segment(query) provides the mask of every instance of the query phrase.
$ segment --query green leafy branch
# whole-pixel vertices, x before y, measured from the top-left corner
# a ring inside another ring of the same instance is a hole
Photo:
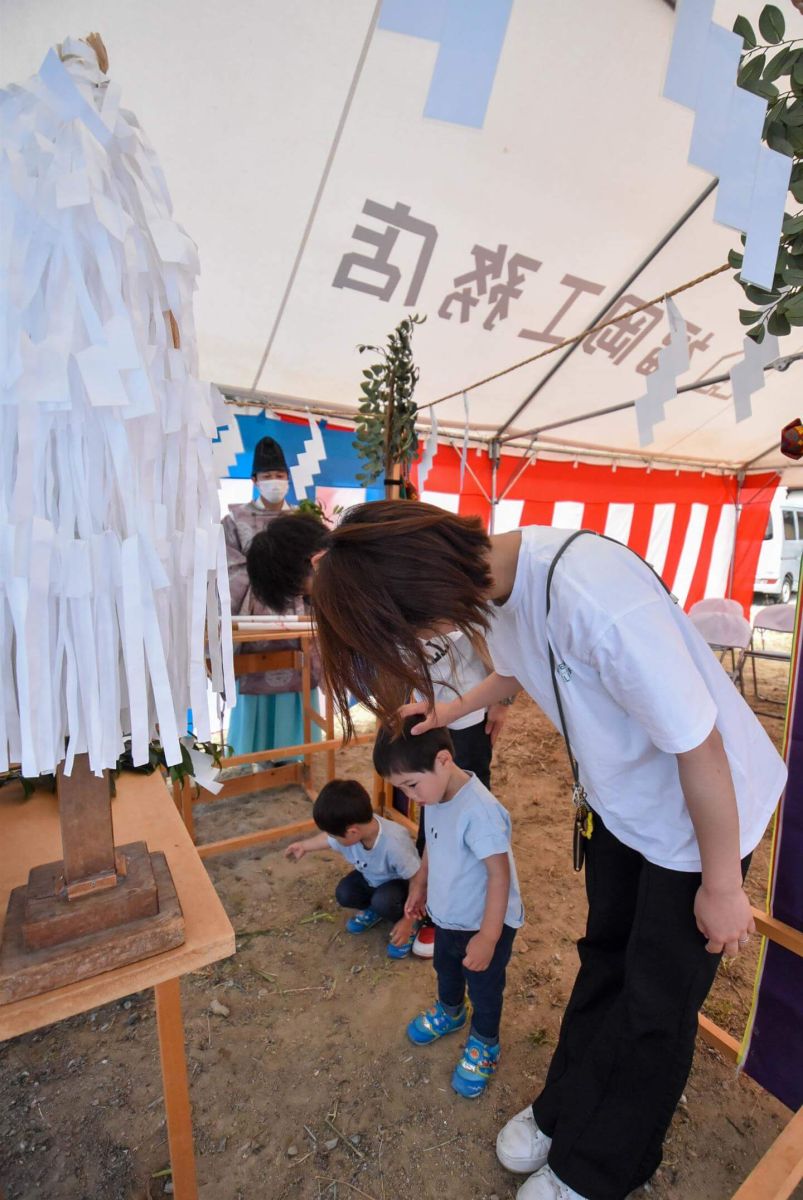
[[[322,524],[327,525],[331,524],[331,518],[327,516],[326,512],[320,503],[316,500],[303,498],[298,501],[297,507],[293,510],[294,514],[313,518],[317,520]],[[333,508],[332,513],[332,518],[343,512],[343,506],[339,505]]]
[[[185,779],[193,776],[194,770],[189,750],[181,743],[182,762],[168,767],[163,747],[157,739],[149,743],[149,756],[146,762],[135,767],[131,753],[130,742],[126,742],[123,754],[119,757],[115,768],[109,771],[111,793],[115,794],[114,781],[122,770],[149,775],[160,768],[166,772],[174,783],[182,784]],[[22,784],[24,799],[28,799],[35,790],[56,791],[56,777],[52,774],[45,774],[35,777],[25,777],[19,767],[15,767],[0,776],[0,786],[18,781]],[[209,756],[218,770],[224,766],[224,757],[232,752],[232,746],[215,742],[193,741],[193,749]]]
[[[798,203],[803,204],[803,38],[785,39],[785,18],[777,6],[769,4],[762,9],[758,24],[763,43],[759,43],[751,23],[743,16],[737,17],[732,30],[742,37],[744,49],[737,78],[738,85],[764,99],[769,103],[762,136],[769,147],[792,158],[794,162],[789,191]],[[769,292],[735,275],[752,307],[739,310],[740,322],[748,327],[746,335],[761,343],[767,332],[777,336],[788,335],[793,326],[803,326],[803,213],[803,209],[784,216],[772,287]],[[728,255],[730,265],[739,273],[743,264],[743,253],[734,250]],[[773,47],[777,52],[768,57]]]
[[[147,774],[151,774],[158,769],[165,771],[173,783],[183,784],[184,780],[194,775],[194,769],[189,750],[184,744],[180,744],[182,762],[169,766],[166,762],[165,752],[161,743],[156,739],[150,742],[148,761],[142,765],[134,766],[130,749],[130,744],[126,742],[126,750],[118,760],[117,771],[126,770]],[[223,768],[225,756],[233,752],[229,745],[212,741],[205,742],[194,740],[193,749],[212,758],[215,768],[219,770]]]
[[[416,427],[417,408],[413,396],[419,377],[419,369],[413,364],[412,339],[415,325],[424,323],[426,318],[415,315],[404,318],[389,337],[386,348],[360,344],[358,352],[372,351],[380,356],[380,360],[364,370],[356,423],[356,436],[353,444],[365,466],[356,478],[364,485],[371,485],[382,475],[386,477],[393,465],[401,465],[402,481],[408,480],[410,467],[417,454],[418,442]]]

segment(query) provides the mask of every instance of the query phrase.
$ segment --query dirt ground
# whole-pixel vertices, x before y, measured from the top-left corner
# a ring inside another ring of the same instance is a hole
[[[521,698],[513,708],[493,765],[494,788],[513,816],[515,852],[528,916],[509,969],[500,1071],[482,1099],[459,1099],[448,1086],[457,1051],[456,1039],[415,1049],[404,1036],[405,1022],[434,997],[434,974],[428,961],[388,961],[385,926],[352,938],[332,896],[344,863],[331,851],[291,863],[283,857],[284,843],[208,861],[208,870],[237,931],[237,955],[181,981],[201,1197],[212,1200],[512,1200],[520,1181],[498,1165],[493,1146],[498,1127],[532,1098],[544,1077],[576,968],[575,940],[582,932],[585,910],[582,880],[571,871],[569,809],[563,744],[532,703]],[[8,1200],[155,1200],[171,1191],[152,992],[148,991],[0,1046],[0,1182]],[[693,1070],[666,1145],[664,1164],[644,1192],[656,1200],[726,1200],[784,1126],[791,1113],[699,1042]],[[298,790],[287,789],[196,808],[200,841],[300,818],[310,809]],[[756,938],[746,953],[722,968],[705,1011],[739,1038],[747,1017],[758,947]],[[767,838],[756,853],[748,885],[754,903],[762,905],[769,859]],[[367,746],[340,753],[337,772],[370,781]],[[779,701],[786,691],[783,667],[760,663],[761,693]],[[772,715],[761,718],[778,744],[783,723]],[[763,713],[781,712],[779,704],[752,702]],[[213,999],[226,1007],[227,1017],[209,1012]]]

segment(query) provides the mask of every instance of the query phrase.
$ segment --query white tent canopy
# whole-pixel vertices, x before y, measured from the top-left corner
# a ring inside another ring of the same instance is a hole
[[[258,391],[277,403],[354,411],[363,364],[355,345],[380,342],[406,312],[428,314],[416,337],[420,405],[468,385],[587,327],[711,183],[710,176],[686,163],[694,114],[660,97],[675,17],[667,0],[483,0],[469,5],[447,0],[303,0],[232,0],[226,7],[208,0],[108,4],[108,0],[0,0],[2,81],[21,80],[36,71],[50,44],[98,28],[109,50],[110,72],[160,155],[178,218],[199,245],[203,275],[196,313],[203,375],[233,392]],[[780,427],[800,414],[803,364],[769,372],[750,419],[736,425],[728,382],[678,395],[650,446],[640,452],[633,408],[558,427],[557,423],[636,400],[668,328],[662,306],[610,335],[585,342],[555,371],[560,352],[469,393],[469,417],[476,432],[528,445],[533,429],[567,447],[725,466],[788,467],[778,450]],[[628,309],[721,265],[739,236],[713,222],[713,193],[702,202],[616,302]],[[695,334],[688,383],[726,373],[741,354],[743,293],[728,271],[677,297],[678,307]],[[757,25],[762,0],[718,0],[713,16],[728,29],[740,11]],[[439,421],[462,425],[465,405],[460,395],[438,407]],[[784,356],[803,351],[803,337],[796,330],[780,344]],[[803,36],[803,19],[785,5],[789,33]]]

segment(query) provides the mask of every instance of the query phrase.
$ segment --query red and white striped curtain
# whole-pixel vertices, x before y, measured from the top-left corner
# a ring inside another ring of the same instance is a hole
[[[736,477],[682,470],[669,470],[537,460],[505,491],[522,466],[521,458],[503,455],[498,472],[496,493],[502,497],[496,509],[494,527],[497,532],[522,525],[543,524],[569,529],[586,528],[614,537],[648,559],[686,609],[703,597],[729,595],[741,602],[748,616],[758,555],[778,477],[775,473],[749,475],[740,488]],[[459,492],[459,454],[452,447],[440,447],[422,496],[461,513],[480,516],[486,526],[490,519],[491,469],[488,454],[470,450],[463,489]]]

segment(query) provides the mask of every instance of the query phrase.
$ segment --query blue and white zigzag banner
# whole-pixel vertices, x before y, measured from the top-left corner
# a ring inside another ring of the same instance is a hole
[[[326,458],[326,450],[319,426],[310,414],[308,419],[310,430],[310,437],[305,440],[303,450],[299,456],[296,465],[291,468],[290,473],[297,498],[307,497],[307,488],[312,487],[314,477],[319,473],[321,464]]]

